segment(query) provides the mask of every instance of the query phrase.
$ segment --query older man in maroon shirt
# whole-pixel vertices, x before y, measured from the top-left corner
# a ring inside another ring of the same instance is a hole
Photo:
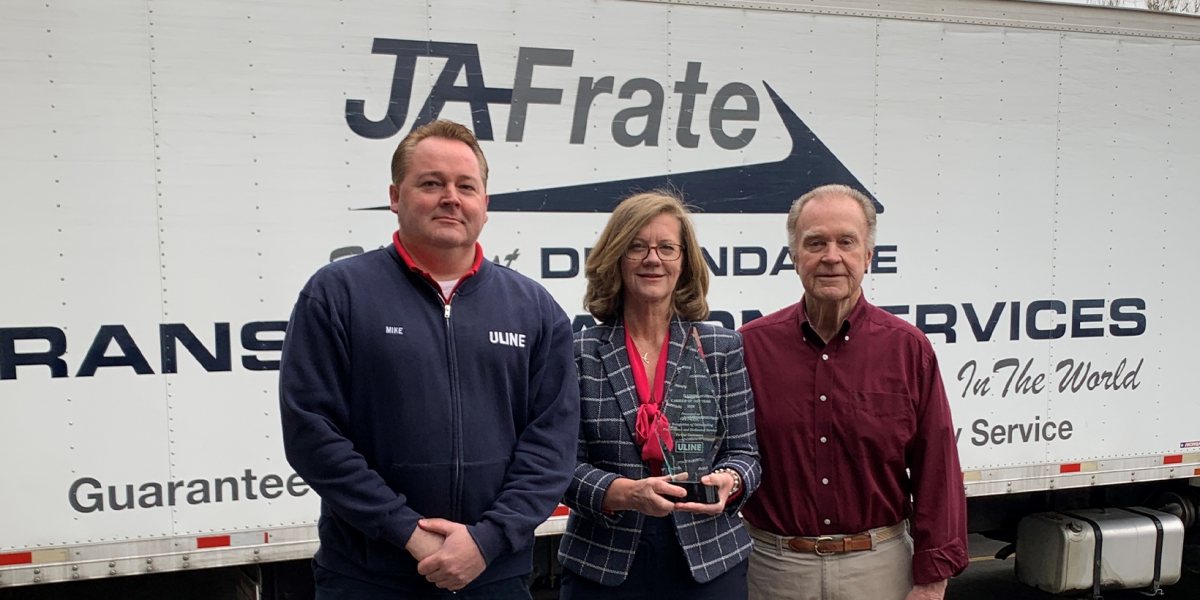
[[[805,292],[800,302],[742,327],[746,360],[754,395],[763,476],[760,488],[742,510],[755,542],[748,574],[751,599],[840,600],[923,600],[943,598],[947,580],[967,567],[965,497],[948,403],[932,345],[918,329],[869,303],[862,295],[861,281],[873,254],[876,218],[872,201],[848,186],[832,185],[815,189],[795,202],[787,219],[789,246]]]

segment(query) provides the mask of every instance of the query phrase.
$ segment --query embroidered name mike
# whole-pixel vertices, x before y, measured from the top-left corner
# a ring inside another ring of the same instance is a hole
[[[392,335],[404,335],[403,326],[385,326],[385,334]]]
[[[489,331],[489,341],[494,344],[524,348],[526,340],[525,334],[521,334],[510,332]]]

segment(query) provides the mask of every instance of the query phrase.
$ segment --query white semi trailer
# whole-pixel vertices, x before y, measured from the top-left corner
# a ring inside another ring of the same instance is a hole
[[[871,194],[882,213],[866,295],[926,331],[937,349],[956,424],[973,531],[1011,537],[1019,517],[1042,510],[1142,504],[1171,510],[1192,526],[1200,458],[1196,257],[1200,254],[1200,18],[1132,10],[1003,0],[653,1],[601,0],[347,0],[340,2],[3,0],[0,14],[0,587],[307,558],[315,551],[318,498],[285,462],[280,440],[276,373],[285,323],[300,286],[321,265],[389,242],[396,220],[385,210],[389,155],[406,131],[437,116],[471,124],[492,164],[490,218],[481,241],[488,256],[543,283],[583,328],[581,263],[615,203],[632,190],[671,186],[698,207],[696,222],[712,274],[713,319],[732,327],[796,301],[802,291],[785,249],[784,214],[791,200],[818,184],[844,182]],[[561,514],[542,526],[544,535],[562,531]]]

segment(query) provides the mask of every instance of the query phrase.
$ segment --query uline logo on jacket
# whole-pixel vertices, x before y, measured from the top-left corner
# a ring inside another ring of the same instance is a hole
[[[493,344],[503,345],[522,348],[526,348],[526,338],[525,334],[521,334],[510,332],[489,331],[489,341]]]

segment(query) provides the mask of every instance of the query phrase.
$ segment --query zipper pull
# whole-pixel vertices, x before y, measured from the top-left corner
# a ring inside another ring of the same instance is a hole
[[[448,303],[447,302],[444,306],[444,317],[447,321],[448,320],[450,319],[451,307],[452,306]]]

